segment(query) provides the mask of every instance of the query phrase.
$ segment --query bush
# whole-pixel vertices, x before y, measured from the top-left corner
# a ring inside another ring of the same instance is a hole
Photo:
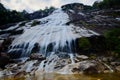
[[[31,27],[35,26],[40,24],[40,21],[34,20],[31,25]]]
[[[102,9],[113,8],[118,8],[119,10],[120,6],[120,0],[104,0],[100,2],[96,1],[93,5],[94,8]]]
[[[120,56],[120,28],[117,28],[106,32],[105,35],[107,45],[108,49],[116,53],[119,53]]]
[[[78,42],[79,48],[83,50],[88,50],[91,46],[91,45],[88,39],[84,37],[82,38],[80,38]]]

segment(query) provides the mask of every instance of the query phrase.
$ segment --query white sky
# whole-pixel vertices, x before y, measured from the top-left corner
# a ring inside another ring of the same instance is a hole
[[[40,9],[44,9],[47,5],[47,7],[54,6],[58,8],[59,7],[62,5],[66,4],[71,3],[77,2],[82,3],[86,5],[92,5],[94,2],[95,1],[97,0],[1,0],[1,1],[5,6],[6,8],[14,10],[21,11],[25,9],[26,10],[29,12],[32,12]]]

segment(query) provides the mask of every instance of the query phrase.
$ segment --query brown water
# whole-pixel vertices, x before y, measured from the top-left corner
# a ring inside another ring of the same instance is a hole
[[[18,77],[16,78],[11,76],[7,77],[5,77],[1,79],[0,80],[120,80],[120,73],[111,73],[109,74],[101,74],[87,75],[73,74],[75,75],[71,74],[73,75],[68,75],[54,74],[40,74],[37,76],[30,76],[26,75],[25,77]]]

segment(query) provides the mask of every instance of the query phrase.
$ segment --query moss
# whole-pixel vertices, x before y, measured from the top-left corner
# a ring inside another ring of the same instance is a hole
[[[40,24],[40,21],[34,20],[31,25],[31,27],[35,26]]]
[[[91,45],[88,39],[84,37],[82,38],[80,38],[78,42],[79,44],[79,48],[83,50],[88,50],[91,46]]]

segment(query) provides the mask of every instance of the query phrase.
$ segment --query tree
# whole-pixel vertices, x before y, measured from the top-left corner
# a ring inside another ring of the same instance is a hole
[[[93,5],[94,8],[102,9],[113,8],[120,8],[120,0],[104,0],[100,2],[96,1]]]

